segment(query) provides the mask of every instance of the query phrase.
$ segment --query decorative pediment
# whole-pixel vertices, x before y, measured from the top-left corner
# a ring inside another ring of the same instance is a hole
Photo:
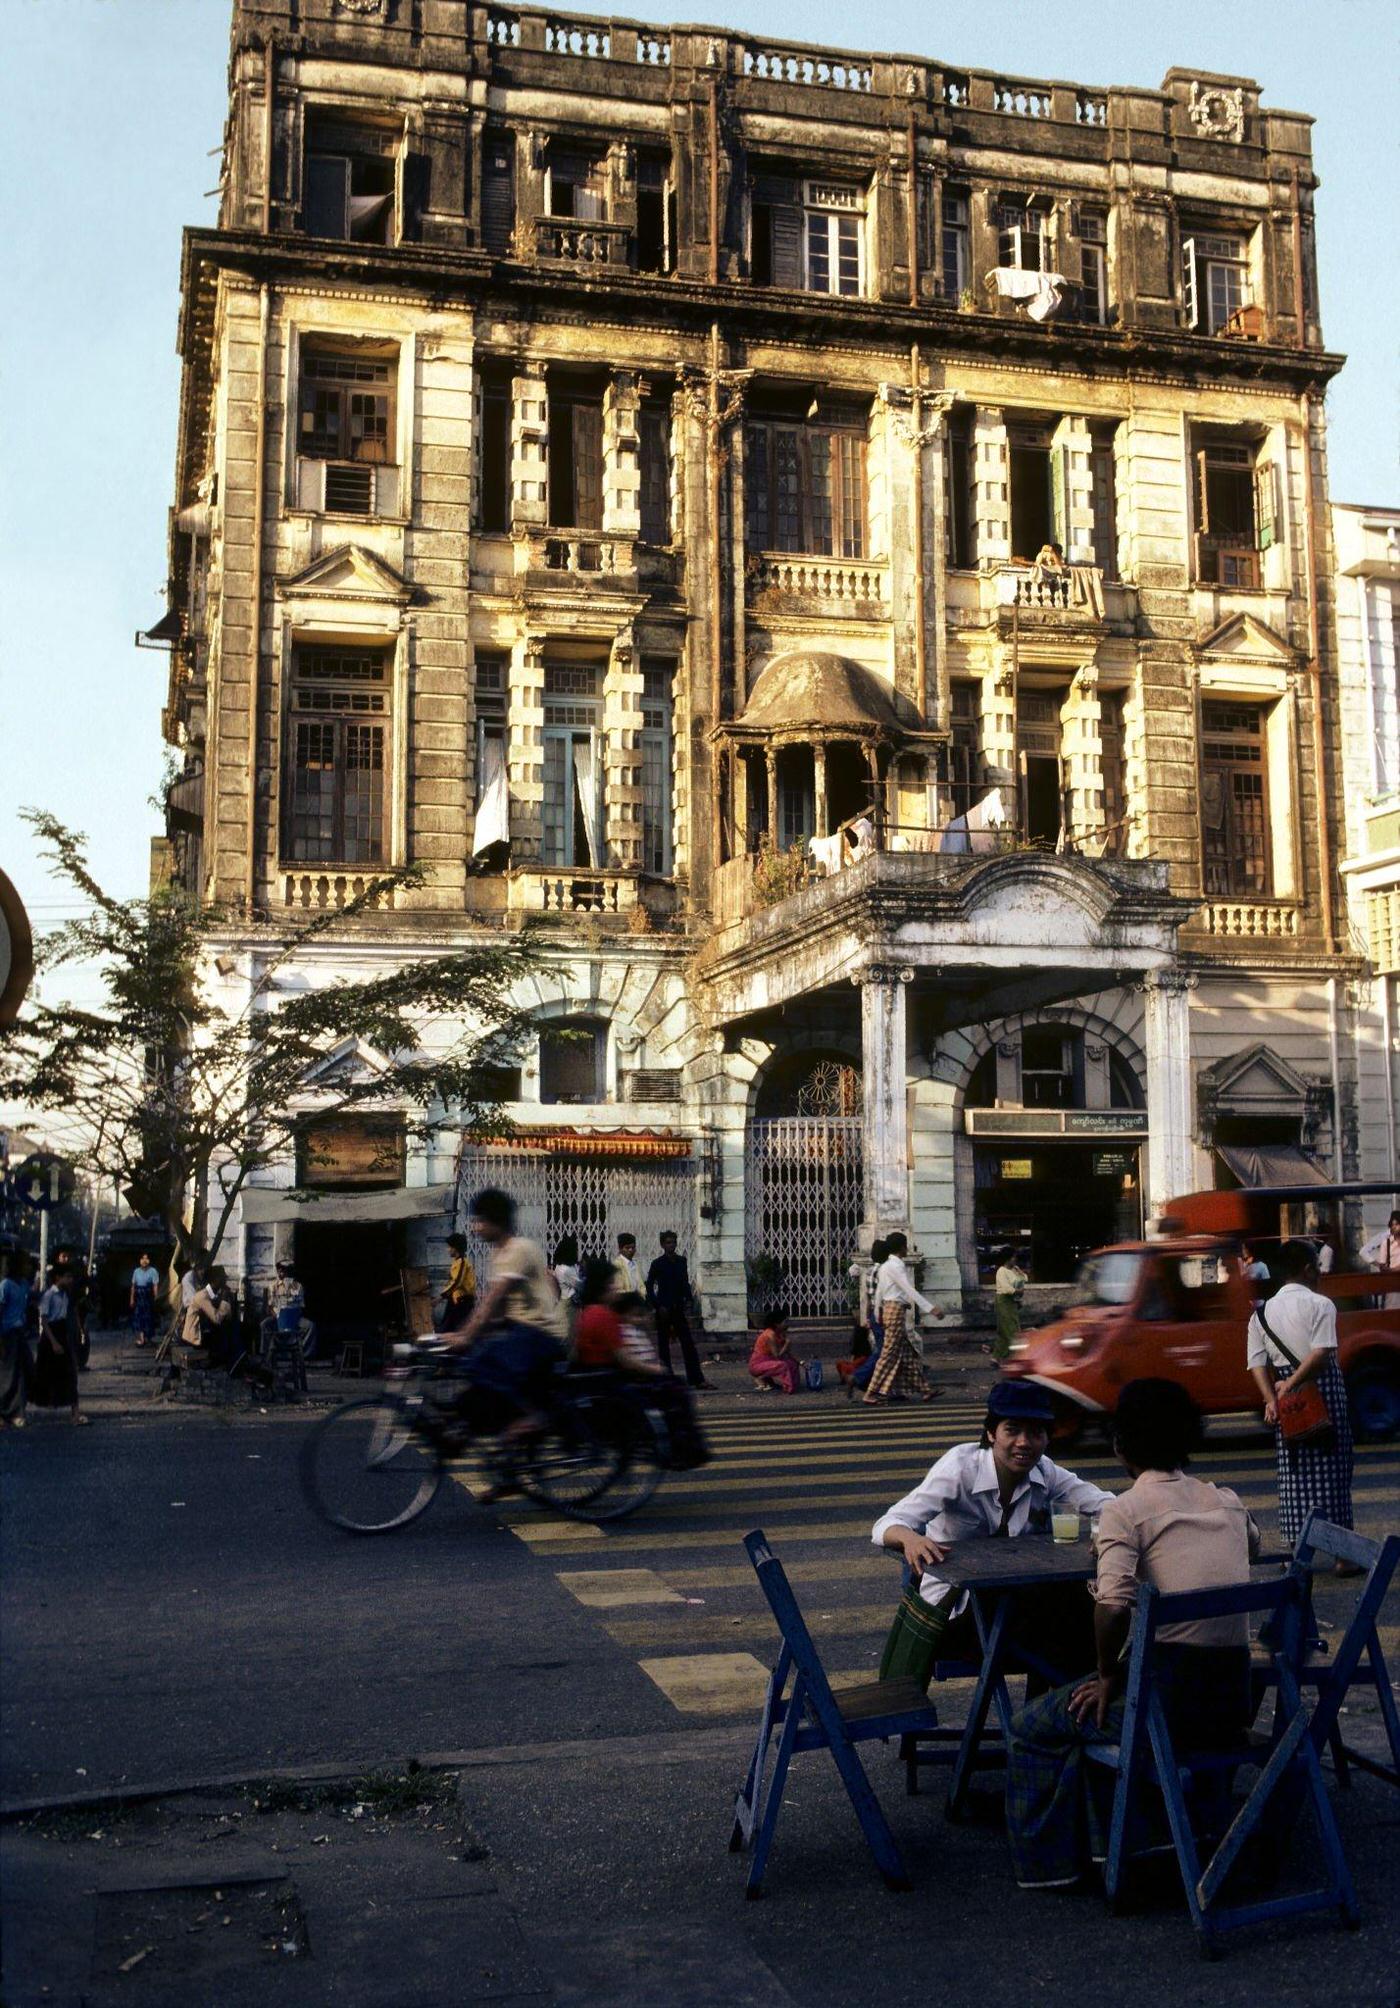
[[[306,1090],[340,1091],[363,1082],[382,1077],[389,1067],[389,1061],[380,1052],[358,1036],[352,1035],[344,1039],[307,1071],[303,1078]]]
[[[1261,1041],[1239,1054],[1230,1055],[1201,1070],[1200,1083],[1208,1089],[1217,1109],[1226,1108],[1241,1111],[1296,1113],[1307,1104],[1313,1085]]]
[[[998,858],[979,868],[962,894],[967,918],[979,939],[1089,947],[1097,943],[1113,894],[1091,874],[1046,854],[1013,853]]]
[[[1249,613],[1237,613],[1228,618],[1197,643],[1198,654],[1216,661],[1239,662],[1279,669],[1294,668],[1298,661],[1298,654],[1276,630]]]
[[[322,554],[295,576],[277,581],[277,592],[281,598],[326,599],[385,602],[406,606],[413,597],[413,589],[403,575],[376,554],[358,545],[344,545]]]

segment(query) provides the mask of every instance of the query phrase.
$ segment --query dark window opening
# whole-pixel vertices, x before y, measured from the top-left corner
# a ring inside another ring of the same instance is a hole
[[[1022,690],[1017,697],[1017,742],[1021,779],[1022,834],[1028,842],[1057,848],[1065,820],[1060,746],[1061,736],[1060,711],[1063,697],[1054,692]]]
[[[1016,558],[1026,562],[1032,561],[1044,546],[1056,538],[1052,473],[1052,455],[1048,446],[1013,442],[1009,449],[1012,553]]]
[[[799,183],[791,176],[759,173],[752,183],[750,214],[750,275],[755,283],[799,290],[803,284],[803,212]]]
[[[955,569],[969,569],[974,563],[973,478],[973,415],[970,408],[965,407],[950,413],[945,436],[945,553],[948,564]]]
[[[669,179],[669,161],[659,156],[641,155],[637,163],[637,219],[636,262],[638,271],[664,274],[673,271],[675,233],[674,192]]]
[[[481,228],[483,248],[497,256],[506,256],[511,251],[515,217],[514,142],[511,135],[486,133],[484,140],[481,198]]]
[[[1106,580],[1117,581],[1119,577],[1117,520],[1115,424],[1092,428],[1091,465],[1094,557]]]
[[[941,206],[942,232],[940,251],[940,290],[943,300],[956,303],[971,285],[970,242],[970,197],[965,189],[944,187]]]
[[[672,541],[672,424],[669,402],[645,403],[639,413],[640,487],[641,535],[644,541],[657,546],[668,546]]]
[[[549,403],[549,512],[551,525],[561,528],[600,529],[602,525],[603,470],[602,400],[551,392]]]
[[[1074,1044],[1060,1027],[1031,1026],[1025,1029],[1022,1036],[1022,1106],[1068,1108],[1076,1103],[1074,1067]]]
[[[605,221],[607,217],[606,161],[602,158],[565,148],[551,147],[549,157],[548,182],[549,214],[554,217],[588,221]]]
[[[954,682],[951,687],[951,740],[947,754],[947,770],[954,817],[966,814],[985,793],[982,775],[982,727],[980,686],[970,682]]]
[[[511,456],[512,394],[509,375],[483,371],[480,408],[478,526],[484,533],[509,531],[511,518]]]
[[[672,794],[674,662],[670,658],[643,657],[643,729],[641,737],[642,771],[642,862],[644,871],[667,878],[673,870]]]
[[[313,237],[381,244],[392,243],[398,135],[337,120],[314,118],[308,123],[305,171],[304,228]]]
[[[540,1032],[540,1101],[546,1104],[593,1104],[604,1100],[603,1066],[606,1034],[597,1024],[585,1021],[567,1021]]]
[[[1197,570],[1199,581],[1241,590],[1257,590],[1261,583],[1260,554],[1277,540],[1279,515],[1276,467],[1258,461],[1253,446],[1212,440],[1199,448],[1196,456]]]
[[[334,461],[381,464],[391,461],[394,423],[393,364],[387,359],[308,348],[302,354],[300,375],[298,451],[303,456]]]
[[[1108,855],[1126,854],[1127,833],[1126,750],[1124,716],[1124,696],[1121,691],[1100,691],[1100,735],[1104,806],[1105,848]]]

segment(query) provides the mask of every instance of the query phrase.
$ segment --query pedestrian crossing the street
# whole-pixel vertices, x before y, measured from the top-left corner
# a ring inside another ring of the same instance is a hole
[[[977,1439],[985,1410],[979,1399],[950,1399],[936,1405],[873,1411],[844,1403],[704,1412],[712,1462],[697,1471],[669,1476],[654,1499],[636,1517],[603,1527],[554,1519],[525,1502],[499,1515],[531,1552],[553,1564],[560,1582],[686,1718],[743,1716],[758,1708],[778,1635],[739,1544],[754,1526],[764,1527],[795,1588],[836,1687],[873,1679],[900,1590],[899,1562],[870,1545],[872,1522],[952,1445]],[[1217,1427],[1191,1466],[1196,1475],[1234,1488],[1268,1532],[1277,1526],[1273,1435],[1245,1424]],[[1358,1447],[1354,1493],[1358,1531],[1378,1535],[1400,1521],[1400,1472],[1392,1445]],[[1126,1476],[1099,1444],[1058,1459],[1111,1491],[1126,1487]],[[1400,1627],[1382,1627],[1382,1645],[1400,1660]],[[472,1474],[458,1473],[458,1482],[477,1491]]]

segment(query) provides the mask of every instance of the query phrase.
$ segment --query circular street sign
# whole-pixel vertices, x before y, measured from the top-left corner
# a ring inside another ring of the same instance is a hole
[[[73,1166],[56,1156],[43,1153],[33,1153],[10,1174],[10,1190],[15,1201],[30,1210],[44,1212],[64,1204],[72,1195],[74,1184]]]

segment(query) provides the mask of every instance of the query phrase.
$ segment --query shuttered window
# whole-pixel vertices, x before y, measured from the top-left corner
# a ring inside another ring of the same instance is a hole
[[[865,555],[865,436],[852,428],[759,421],[750,424],[745,431],[745,471],[747,536],[750,549],[858,558]]]
[[[642,406],[639,416],[641,536],[648,543],[665,546],[672,542],[672,428],[669,406],[659,404]]]
[[[1212,702],[1202,704],[1201,812],[1204,843],[1204,883],[1206,894],[1268,898],[1272,890],[1263,708],[1252,704]]]
[[[397,158],[401,145],[401,133],[312,114],[307,127],[303,199],[303,228],[313,237],[381,244],[394,242]]]
[[[601,399],[575,398],[551,392],[549,404],[549,510],[551,525],[561,528],[601,529],[602,523],[603,452]]]
[[[509,134],[488,134],[484,137],[481,194],[481,227],[483,248],[496,256],[507,256],[511,250],[515,216],[514,162],[514,140]]]
[[[384,651],[301,648],[295,650],[288,720],[283,853],[289,860],[341,864],[376,864],[384,862],[390,708],[390,660]]]

